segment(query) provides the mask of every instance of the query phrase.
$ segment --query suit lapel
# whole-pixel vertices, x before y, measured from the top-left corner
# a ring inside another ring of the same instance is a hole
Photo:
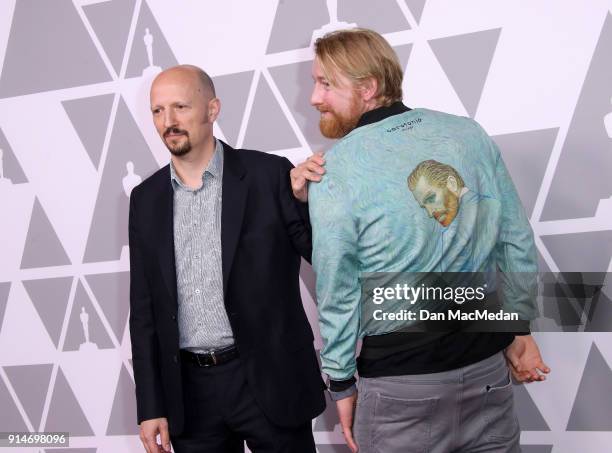
[[[174,243],[174,232],[173,215],[174,195],[168,166],[167,176],[159,194],[159,198],[157,206],[157,219],[159,219],[160,231],[160,247],[159,264],[161,268],[161,272],[174,306],[178,306],[175,258]]]
[[[224,162],[222,188],[222,207],[221,230],[222,264],[224,293],[226,292],[228,280],[241,230],[246,202],[248,189],[244,178],[246,170],[241,161],[237,151],[232,148],[223,142],[224,152]]]

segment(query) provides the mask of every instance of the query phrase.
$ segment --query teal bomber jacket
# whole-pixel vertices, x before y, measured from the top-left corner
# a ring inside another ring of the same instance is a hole
[[[471,119],[419,108],[359,127],[340,140],[326,153],[325,174],[321,182],[310,184],[309,205],[313,235],[313,267],[316,274],[316,287],[320,329],[324,344],[321,353],[322,369],[333,380],[345,380],[352,377],[356,369],[355,350],[358,338],[370,334],[360,320],[361,280],[363,273],[378,272],[408,273],[425,272],[489,272],[499,270],[496,283],[506,304],[524,320],[535,319],[537,255],[530,224],[497,146],[479,125]]]

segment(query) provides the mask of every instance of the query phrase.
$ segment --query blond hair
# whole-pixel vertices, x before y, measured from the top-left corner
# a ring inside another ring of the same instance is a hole
[[[323,74],[332,85],[338,85],[336,75],[339,71],[358,86],[370,78],[377,80],[378,88],[375,97],[379,104],[387,106],[394,102],[402,100],[402,86],[403,72],[396,53],[385,39],[375,31],[367,29],[357,28],[331,32],[315,41],[315,54],[319,61]]]
[[[420,178],[423,177],[432,184],[438,187],[445,187],[449,176],[453,176],[456,180],[459,189],[462,189],[465,185],[464,181],[456,170],[452,166],[433,160],[427,160],[418,164],[407,179],[408,187],[413,192]]]

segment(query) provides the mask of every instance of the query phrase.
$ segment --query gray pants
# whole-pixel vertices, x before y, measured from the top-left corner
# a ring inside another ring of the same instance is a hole
[[[520,429],[514,408],[512,383],[504,355],[500,352],[482,361],[462,368],[439,373],[368,378],[360,378],[358,385],[358,399],[354,427],[354,434],[360,453],[404,453],[491,452],[500,453],[519,452]]]

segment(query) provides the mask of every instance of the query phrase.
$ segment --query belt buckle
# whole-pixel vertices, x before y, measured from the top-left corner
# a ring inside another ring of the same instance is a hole
[[[214,351],[211,351],[210,353],[213,363],[213,365],[217,365],[217,358]]]

